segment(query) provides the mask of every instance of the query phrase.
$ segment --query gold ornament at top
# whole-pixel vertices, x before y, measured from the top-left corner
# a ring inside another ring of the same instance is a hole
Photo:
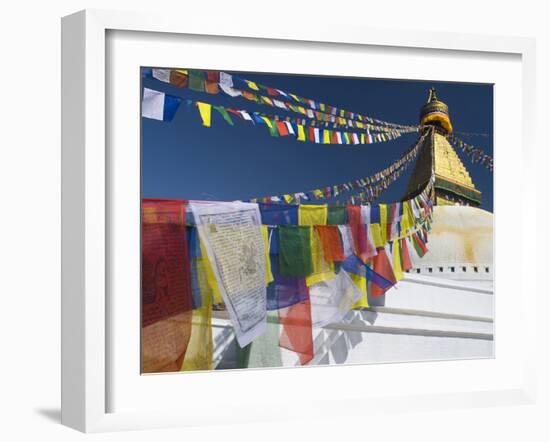
[[[437,98],[436,90],[432,87],[430,90],[427,103],[421,108],[420,115],[420,126],[429,125],[435,126],[449,135],[453,130],[449,115],[448,106]]]

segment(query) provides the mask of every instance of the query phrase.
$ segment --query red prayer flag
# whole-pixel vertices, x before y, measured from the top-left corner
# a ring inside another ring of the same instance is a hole
[[[303,366],[313,359],[314,353],[314,349],[312,333],[312,328],[311,307],[309,297],[307,301],[303,301],[286,308],[279,310],[279,316],[282,329],[279,344],[282,347],[295,352],[299,355],[300,362]]]
[[[392,282],[392,286],[396,284],[396,279],[393,270],[392,266],[388,258],[384,247],[377,248],[378,254],[372,258],[373,266],[373,270],[380,275],[386,279]],[[378,297],[383,295],[390,287],[384,288],[379,287],[377,284],[373,283],[371,285],[371,295],[374,297]]]
[[[178,371],[180,367],[187,348],[191,331],[192,301],[191,274],[186,233],[185,217],[186,201],[153,200],[143,199],[142,204],[142,282],[141,286],[142,320],[142,372]]]
[[[406,238],[401,238],[400,242],[401,244],[401,252],[402,268],[405,272],[409,270],[413,267],[410,258],[410,252],[409,252]]]
[[[367,241],[365,225],[362,223],[361,214],[361,206],[347,205],[348,216],[348,220],[353,239],[354,245],[355,254],[362,259],[363,263],[368,259],[367,246]]]
[[[218,85],[219,81],[219,72],[217,71],[207,71],[206,74],[205,87],[205,91],[210,94],[217,94],[219,93],[219,89]]]
[[[332,262],[336,261],[340,262],[345,260],[344,252],[339,231],[338,226],[334,225],[323,226],[319,225],[315,227],[318,231],[322,246],[325,260],[328,262]]]
[[[278,131],[279,135],[282,136],[288,136],[289,134],[288,129],[286,125],[283,121],[275,121]]]

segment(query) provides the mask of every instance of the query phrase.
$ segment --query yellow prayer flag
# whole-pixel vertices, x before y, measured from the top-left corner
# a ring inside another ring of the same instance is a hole
[[[323,132],[323,144],[330,144],[330,131],[326,129],[324,129]]]
[[[270,129],[273,127],[271,120],[269,118],[262,116],[263,117],[259,117],[264,120]]]
[[[197,106],[198,106],[201,118],[202,118],[203,126],[207,127],[211,127],[211,105],[207,103],[199,102],[197,102]]]
[[[321,241],[317,230],[312,225],[310,228],[310,237],[313,268],[313,273],[309,276],[306,277],[306,284],[308,287],[321,282],[330,280],[336,277],[334,270],[334,264],[330,263],[325,260]]]
[[[298,129],[298,135],[297,140],[300,141],[306,141],[304,126],[302,125],[297,125]]]
[[[381,227],[379,223],[374,223],[370,225],[370,228],[374,244],[376,248],[385,246],[385,242],[383,241],[382,240],[380,230],[381,232]]]
[[[360,289],[363,294],[359,300],[355,302],[352,308],[369,308],[368,297],[368,293],[367,288],[368,286],[366,277],[352,273],[349,274],[349,275],[356,286]]]
[[[299,206],[298,215],[298,221],[299,225],[326,225],[328,213],[328,209],[326,204],[316,205],[303,205],[303,204]]]
[[[256,83],[253,82],[248,80],[245,80],[249,88],[256,91],[259,91],[259,88]]]
[[[387,229],[387,205],[385,204],[379,204],[380,216],[380,234],[381,242],[383,243],[382,246],[386,246],[385,245],[387,241],[386,233]]]
[[[268,225],[262,225],[262,234],[264,245],[264,252],[266,272],[266,286],[273,282],[274,278],[272,272],[270,259],[269,252],[269,246]]]
[[[392,245],[393,261],[393,270],[397,281],[402,280],[404,276],[401,263],[401,251],[400,240],[394,240]]]

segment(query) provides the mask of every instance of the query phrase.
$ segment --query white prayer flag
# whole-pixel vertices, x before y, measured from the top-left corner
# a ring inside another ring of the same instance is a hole
[[[189,203],[199,232],[200,240],[204,243],[207,254],[216,278],[221,295],[229,312],[237,340],[242,348],[266,331],[266,279],[265,254],[260,212],[257,204],[238,202],[201,202],[193,201]]]
[[[159,120],[163,120],[164,114],[164,108],[165,94],[161,92],[146,88],[144,88],[142,104],[142,116],[146,118],[154,119]]]
[[[169,69],[152,69],[152,77],[163,82],[170,83],[170,74],[171,70]]]

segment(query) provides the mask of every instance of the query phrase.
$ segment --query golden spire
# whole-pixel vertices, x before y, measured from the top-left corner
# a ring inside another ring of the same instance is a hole
[[[423,128],[426,136],[408,185],[407,193],[405,199],[415,195],[426,185],[432,175],[435,179],[435,205],[452,205],[456,204],[478,206],[481,201],[481,194],[476,188],[466,168],[447,139],[447,135],[452,132],[452,128],[447,105],[438,99],[435,88],[430,88],[428,100],[422,107],[420,113],[420,124]]]
[[[429,92],[428,100],[426,104],[422,106],[420,113],[420,125],[425,126],[429,125],[434,126],[440,130],[444,131],[445,134],[452,133],[453,130],[449,114],[448,106],[443,102],[438,99],[435,88],[433,86]]]

